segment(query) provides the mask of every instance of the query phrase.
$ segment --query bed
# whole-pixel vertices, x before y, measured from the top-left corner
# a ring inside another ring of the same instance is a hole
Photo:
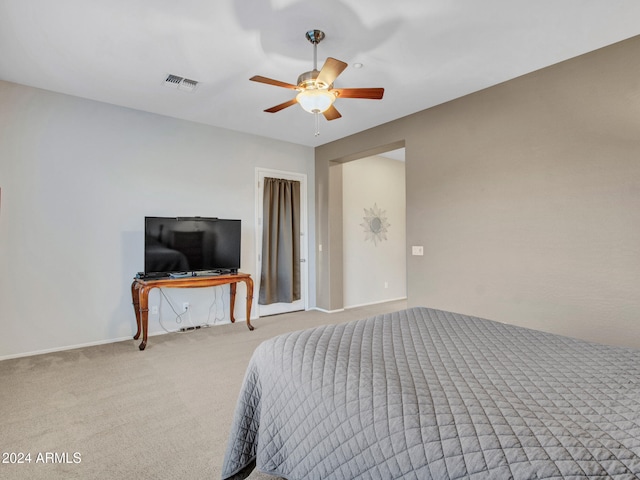
[[[250,361],[237,405],[223,466],[222,479],[245,479],[253,469],[288,479],[528,479],[589,478],[640,479],[640,350],[596,344],[455,313],[423,308],[415,308],[342,324],[319,327],[278,336],[259,345]]]

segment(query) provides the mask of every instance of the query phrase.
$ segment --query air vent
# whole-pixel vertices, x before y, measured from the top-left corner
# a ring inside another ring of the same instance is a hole
[[[171,86],[173,86],[177,87],[184,79],[185,78],[174,75],[170,75],[172,74],[168,75],[165,81],[165,82]]]
[[[197,88],[198,82],[194,80],[171,74],[166,77],[164,84],[169,87],[189,92],[193,92]]]

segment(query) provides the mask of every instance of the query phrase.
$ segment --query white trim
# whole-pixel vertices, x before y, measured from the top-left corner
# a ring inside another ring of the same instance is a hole
[[[400,297],[391,299],[387,299],[373,302],[347,306],[344,307],[345,311],[347,309],[352,309],[354,308],[370,306],[379,304],[391,302],[403,300],[407,300],[407,299],[406,295],[405,297]]]
[[[345,308],[333,310],[328,310],[318,307],[313,307],[308,310],[314,310],[319,311],[323,313],[328,313],[328,314],[344,312]]]
[[[256,263],[255,267],[256,277],[254,280],[254,295],[253,302],[255,306],[255,314],[258,319],[260,316],[260,307],[258,303],[260,283],[261,261],[262,230],[261,219],[262,213],[260,208],[261,200],[258,194],[260,190],[259,183],[263,177],[267,177],[280,178],[299,181],[301,184],[301,213],[300,226],[301,230],[300,251],[301,258],[305,260],[301,267],[301,281],[303,285],[302,308],[305,311],[309,309],[309,255],[308,194],[307,174],[299,172],[284,171],[260,167],[255,167],[255,242],[256,250],[255,255]]]
[[[127,341],[132,341],[136,350],[142,339],[133,340],[133,335],[130,336],[117,338],[80,344],[28,352],[4,356],[0,356],[0,361],[46,354],[102,345]],[[200,326],[204,328],[208,328],[225,325],[241,325],[247,321],[243,319],[237,319],[233,324],[230,320],[224,323],[212,324],[201,324]],[[180,333],[188,333],[192,331],[182,332],[178,330],[174,331],[159,331],[151,333],[148,333],[148,338],[162,335]],[[259,317],[251,317],[251,320],[257,320]]]
[[[0,361],[24,357],[39,355],[58,352],[88,347],[133,340],[133,336],[131,336],[118,338],[75,345],[47,349],[4,356],[0,357]],[[158,334],[165,334],[165,332],[161,332]]]

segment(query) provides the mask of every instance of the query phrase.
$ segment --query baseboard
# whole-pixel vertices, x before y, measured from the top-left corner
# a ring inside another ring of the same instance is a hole
[[[39,355],[59,352],[88,347],[103,345],[107,344],[133,340],[133,336],[126,336],[128,337],[123,337],[98,341],[61,347],[57,347],[41,350],[8,355],[0,356],[0,361]],[[178,333],[180,332],[156,331],[158,332],[149,333],[147,337],[151,337],[159,335],[164,335],[170,333]],[[243,323],[245,320],[236,319],[236,323]],[[141,342],[140,338],[134,342]],[[253,320],[258,318],[252,318]],[[216,326],[212,324],[211,326]]]
[[[4,356],[0,356],[0,361],[31,356],[46,354],[70,350],[81,348],[101,345],[120,342],[130,340],[132,340],[132,336],[118,338],[86,343],[82,344],[59,347],[16,354]]]
[[[384,303],[399,301],[403,300],[407,300],[407,299],[406,295],[405,297],[401,297],[392,299],[389,299],[362,304],[347,306],[344,307],[345,310],[350,309],[369,306],[376,305]]]
[[[345,311],[344,310],[344,308],[340,309],[332,310],[328,310],[318,307],[312,307],[308,309],[310,310],[314,310],[319,311],[325,313],[329,313],[329,314],[333,313],[337,313]]]
[[[328,310],[318,307],[312,307],[308,310],[316,310],[325,313],[338,313],[350,309],[375,305],[391,302],[398,301],[407,300],[407,296],[401,297],[372,302],[370,303],[346,306],[344,308],[333,310]]]

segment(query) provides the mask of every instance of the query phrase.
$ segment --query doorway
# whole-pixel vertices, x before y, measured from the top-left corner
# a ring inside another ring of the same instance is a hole
[[[405,150],[402,148],[346,162],[330,168],[340,168],[342,187],[341,203],[342,225],[342,257],[343,301],[344,309],[407,298],[406,273],[406,229]]]
[[[381,139],[382,144],[370,149],[350,154],[337,158],[333,149],[316,148],[315,157],[315,194],[316,202],[315,206],[316,228],[315,232],[317,252],[321,252],[315,259],[316,281],[316,308],[322,311],[332,312],[344,309],[344,301],[342,249],[343,242],[342,229],[342,175],[334,175],[335,171],[332,167],[339,164],[400,149],[405,149],[405,141],[401,139],[386,143]],[[405,187],[408,169],[405,168]],[[407,258],[403,261],[408,268]],[[407,297],[409,286],[407,282]],[[339,235],[334,234],[339,231]]]
[[[262,305],[258,300],[256,310],[258,317],[278,314],[308,309],[308,247],[307,234],[308,230],[307,217],[307,178],[305,174],[260,168],[256,168],[256,288],[256,292],[261,292],[263,238],[263,229],[264,225],[263,218],[265,177],[299,182],[300,230],[297,240],[298,244],[300,268],[300,299],[289,302],[279,302]]]

